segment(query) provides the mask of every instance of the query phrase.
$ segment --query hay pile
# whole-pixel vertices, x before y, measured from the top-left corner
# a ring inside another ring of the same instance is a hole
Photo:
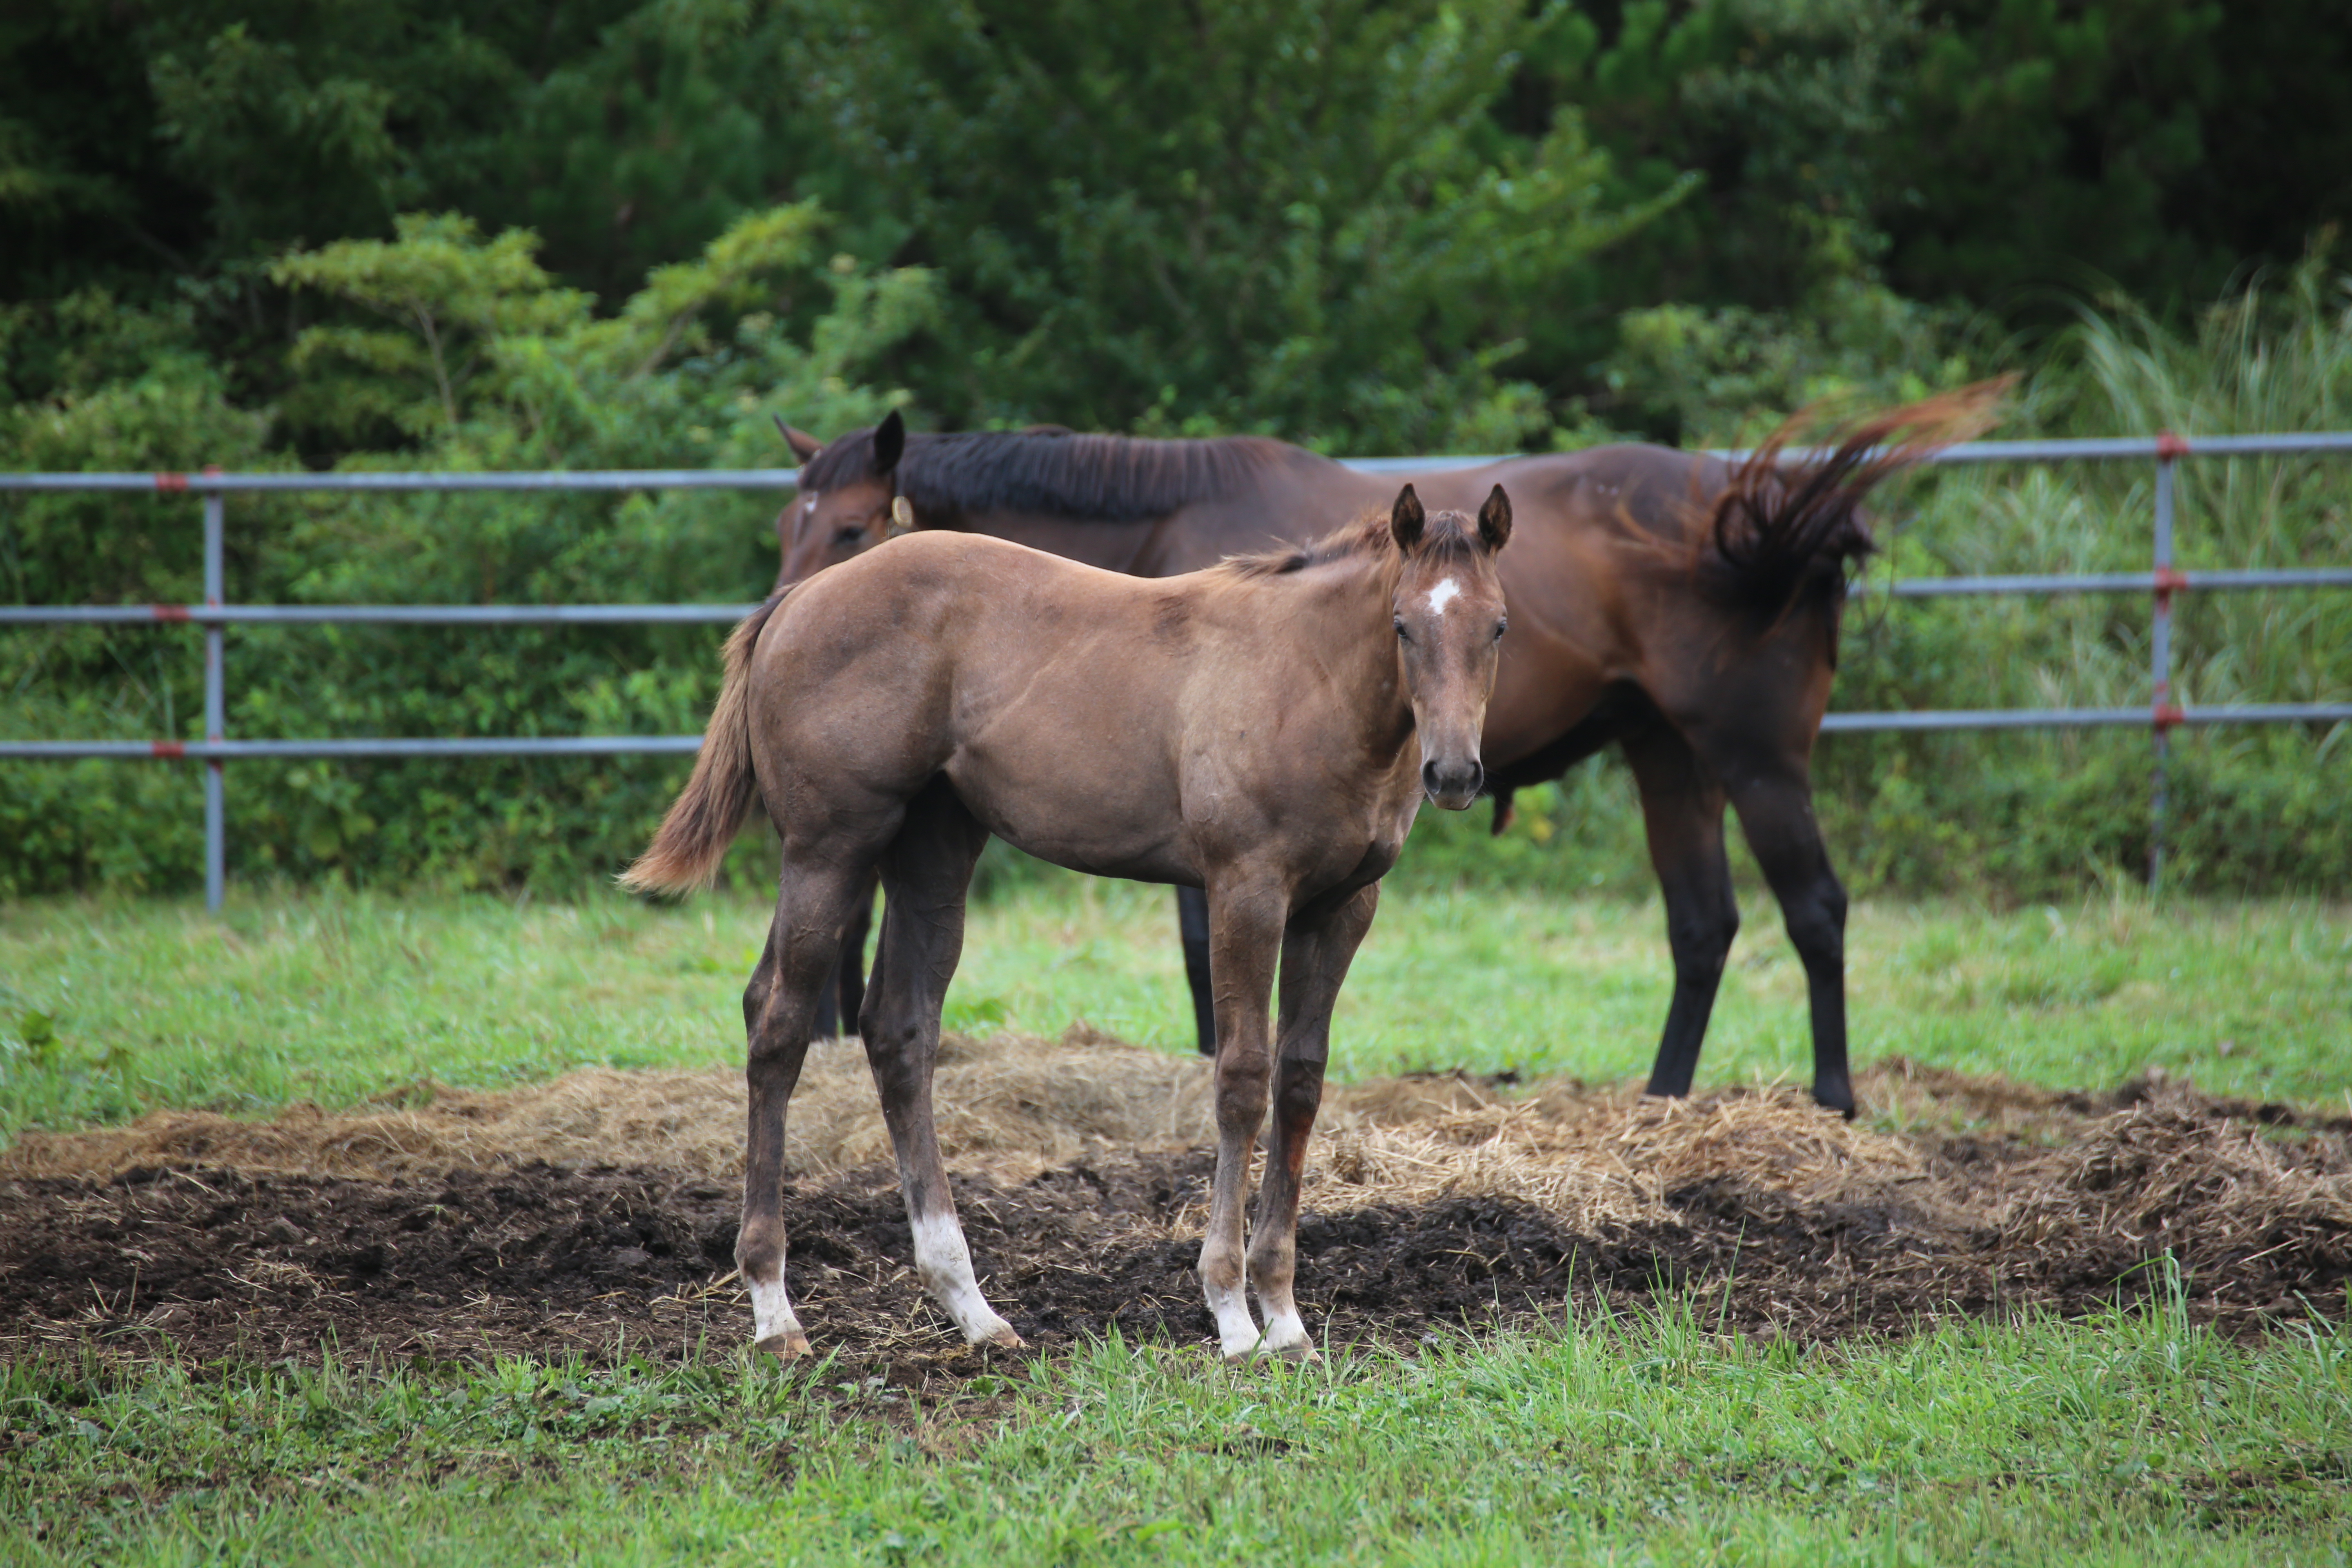
[[[2030,1261],[2103,1251],[2147,1258],[2168,1250],[2179,1259],[2242,1268],[2263,1259],[2341,1255],[2352,1236],[2352,1142],[2339,1134],[2282,1142],[2255,1125],[2217,1118],[2188,1090],[2174,1089],[2103,1118],[2079,1141],[2049,1152],[1999,1215],[2002,1252]]]
[[[1309,1190],[1323,1207],[1423,1203],[1454,1197],[1492,1197],[1526,1202],[1589,1234],[1608,1225],[1674,1220],[1667,1194],[1708,1183],[1724,1183],[1799,1205],[1878,1197],[1924,1174],[1919,1153],[1906,1142],[1846,1121],[1792,1089],[1740,1089],[1677,1102],[1647,1099],[1629,1088],[1598,1091],[1573,1085],[1553,1085],[1527,1099],[1445,1107],[1402,1105],[1389,1085],[1339,1095],[1339,1116],[1310,1173]],[[1456,1094],[1475,1095],[1473,1085],[1460,1084]]]
[[[1446,1073],[1331,1088],[1307,1173],[1312,1201],[1324,1208],[1488,1196],[1526,1201],[1577,1226],[1667,1218],[1665,1194],[1699,1183],[1728,1181],[1800,1203],[1878,1193],[1919,1176],[1919,1154],[1901,1139],[1841,1121],[1792,1089],[1743,1089],[1677,1103],[1563,1082],[1516,1100],[1464,1075]],[[738,1070],[576,1071],[545,1083],[495,1092],[423,1085],[347,1112],[298,1106],[266,1122],[191,1111],[160,1111],[124,1126],[27,1135],[0,1155],[0,1177],[116,1174],[142,1168],[190,1167],[383,1180],[530,1165],[651,1168],[730,1184],[741,1174],[744,1091]],[[1010,1184],[1087,1157],[1213,1146],[1215,1134],[1207,1064],[1076,1030],[1055,1041],[1019,1036],[945,1038],[934,1089],[942,1146],[952,1169]],[[860,1047],[838,1039],[814,1046],[788,1116],[788,1160],[800,1179],[820,1181],[891,1163],[891,1152]]]
[[[2232,1267],[2270,1258],[2324,1272],[2352,1243],[2352,1145],[2339,1131],[2284,1142],[2182,1086],[2138,1085],[2103,1102],[1894,1060],[1878,1066],[1858,1085],[1875,1121],[1846,1123],[1790,1086],[1738,1088],[1680,1102],[1556,1080],[1517,1096],[1462,1074],[1412,1076],[1330,1089],[1307,1170],[1308,1206],[1325,1214],[1469,1199],[1528,1205],[1584,1236],[1691,1220],[1695,1203],[1758,1218],[1870,1212],[1877,1225],[1979,1256],[2005,1278],[2024,1281],[2068,1258],[2175,1255]],[[736,1069],[575,1072],[546,1083],[492,1092],[426,1085],[347,1112],[297,1107],[267,1122],[189,1111],[158,1112],[125,1126],[26,1135],[0,1155],[0,1177],[110,1177],[140,1169],[198,1168],[382,1181],[547,1166],[655,1170],[731,1186],[742,1171],[743,1087]],[[944,1040],[935,1093],[950,1169],[1011,1187],[1074,1163],[1213,1147],[1210,1068],[1197,1058],[1139,1048],[1078,1028],[1056,1041],[1017,1036]],[[830,1040],[813,1047],[788,1119],[788,1159],[801,1183],[892,1182],[891,1152],[859,1047]],[[1199,1215],[1186,1212],[1175,1228],[1196,1236]]]
[[[509,1090],[471,1090],[425,1084],[382,1097],[371,1106],[331,1113],[302,1104],[264,1122],[195,1111],[159,1111],[121,1127],[27,1134],[0,1155],[0,1177],[116,1174],[139,1168],[205,1166],[257,1173],[297,1173],[375,1180],[425,1176],[454,1169],[499,1171],[540,1163],[570,1167],[644,1167],[726,1182],[741,1177],[745,1093],[740,1070],[625,1071],[590,1068]],[[982,1041],[946,1037],[934,1087],[942,1149],[955,1168],[1015,1181],[1103,1149],[1182,1149],[1213,1137],[1202,1064],[1074,1030],[1058,1041],[1011,1037]],[[854,1040],[824,1040],[812,1047],[787,1117],[788,1162],[801,1178],[823,1180],[893,1159],[862,1050]]]

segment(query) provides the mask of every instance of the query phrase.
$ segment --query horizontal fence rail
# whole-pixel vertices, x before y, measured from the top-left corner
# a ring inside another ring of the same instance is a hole
[[[205,766],[205,874],[207,907],[220,907],[226,878],[223,763],[234,760],[690,755],[699,748],[700,735],[226,740],[221,637],[226,625],[570,626],[734,623],[756,606],[738,604],[437,605],[233,605],[223,602],[224,497],[258,493],[628,492],[675,489],[789,490],[798,485],[796,468],[457,473],[413,471],[338,473],[188,472],[0,473],[0,491],[140,493],[201,497],[204,509],[204,604],[0,606],[0,626],[188,623],[205,629],[205,740],[0,741],[0,759],[200,760]],[[1928,465],[2136,460],[2156,463],[2153,561],[2148,572],[1941,576],[1860,584],[1859,593],[1898,599],[2071,594],[2148,594],[2155,605],[2148,707],[1831,712],[1821,726],[1824,733],[1911,733],[2071,728],[2147,728],[2154,737],[2155,763],[2148,874],[2152,887],[2160,880],[2169,731],[2175,728],[2238,723],[2352,723],[2352,703],[2174,705],[2170,691],[2170,610],[2174,595],[2189,592],[2352,588],[2352,569],[2178,570],[2172,563],[2174,466],[2183,458],[2352,454],[2352,431],[2179,438],[2175,437],[1967,442],[1924,458]],[[1369,474],[1454,471],[1506,461],[1510,455],[1342,458],[1345,467]],[[1788,448],[1780,460],[1794,463],[1820,455],[1812,448]],[[1708,454],[1736,463],[1754,454],[1724,449]]]
[[[700,748],[700,734],[657,736],[509,737],[320,739],[233,741],[76,741],[11,742],[0,749],[0,756],[58,759],[96,757],[131,760],[150,758],[210,760],[272,758],[324,758],[365,759],[489,756],[596,756],[650,753],[691,754]]]
[[[159,605],[0,607],[0,624],[147,624],[167,622],[225,624],[612,625],[620,624],[724,624],[740,620],[758,606],[754,604],[732,605]]]
[[[1821,730],[1825,733],[1928,732],[2073,728],[2171,728],[2246,723],[2317,722],[2330,723],[2352,721],[2352,704],[2232,704],[2169,708],[2153,714],[2147,708],[2053,709],[1922,710],[1896,712],[1834,712],[1824,715]]]
[[[222,472],[218,471],[0,473],[0,490],[120,491],[212,495],[262,492],[615,491],[686,489],[787,489],[797,487],[798,468],[740,469],[558,470],[496,472],[396,471],[326,473]]]

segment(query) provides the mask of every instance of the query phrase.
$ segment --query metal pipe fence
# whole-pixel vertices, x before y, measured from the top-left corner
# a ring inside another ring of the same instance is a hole
[[[797,486],[797,468],[600,470],[488,473],[227,473],[209,468],[194,473],[0,473],[0,491],[128,492],[202,497],[204,531],[202,605],[0,605],[0,625],[193,623],[205,629],[204,740],[0,741],[0,759],[188,759],[205,763],[206,908],[219,909],[226,888],[225,762],[274,757],[347,759],[692,754],[700,735],[226,740],[223,628],[244,624],[559,625],[728,624],[749,613],[752,605],[282,605],[226,604],[224,579],[225,498],[231,493],[577,491],[623,492],[680,489],[789,489]],[[2185,458],[2352,454],[2352,432],[2216,437],[2190,442],[2168,432],[2150,437],[1972,442],[1953,446],[1927,459],[1931,464],[2141,460],[2157,464],[2149,572],[1961,576],[1902,580],[1866,590],[1902,599],[1969,595],[2144,593],[2153,599],[2149,707],[1832,712],[1823,719],[1824,734],[2148,727],[2155,749],[2148,878],[2160,883],[2170,730],[2188,725],[2352,722],[2352,703],[2264,703],[2186,707],[2171,702],[2171,598],[2179,592],[2352,588],[2352,569],[2256,569],[2181,572],[2173,565],[2174,468]],[[1458,469],[1504,460],[1500,455],[1349,459],[1346,466],[1370,474]],[[1810,453],[1791,449],[1785,459],[1801,462]],[[1736,461],[1748,454],[1727,450],[1714,455]]]

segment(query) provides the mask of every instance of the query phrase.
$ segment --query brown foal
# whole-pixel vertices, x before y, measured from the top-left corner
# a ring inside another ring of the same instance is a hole
[[[881,942],[857,1020],[899,1165],[919,1278],[971,1342],[1021,1342],[980,1292],[938,1148],[930,1095],[942,1002],[961,950],[967,882],[989,835],[1077,870],[1205,889],[1215,982],[1217,1169],[1199,1268],[1224,1355],[1314,1353],[1293,1294],[1299,1179],[1321,1091],[1334,1000],[1422,799],[1465,810],[1485,784],[1478,748],[1505,621],[1496,556],[1511,533],[1510,504],[1498,485],[1478,512],[1427,515],[1409,485],[1390,510],[1309,545],[1156,580],[1118,574],[988,537],[936,531],[892,541],[771,598],[730,637],[724,683],[690,780],[624,885],[673,892],[706,883],[756,800],[782,837],[781,890],[766,949],[747,988],[749,1132],[739,1262],[752,1299],[759,1345],[786,1358],[809,1349],[785,1286],[782,1194],[785,1112],[854,910],[877,868],[887,895]],[[1244,1253],[1244,1182],[1268,1102],[1275,1111],[1254,1239]],[[1267,1014],[1279,957],[1279,1014],[1270,1047]],[[1244,1286],[1255,1289],[1266,1327],[1252,1320]]]

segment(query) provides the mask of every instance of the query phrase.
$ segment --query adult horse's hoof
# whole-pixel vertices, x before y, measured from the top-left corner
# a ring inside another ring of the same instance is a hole
[[[998,1328],[971,1342],[976,1345],[988,1345],[1008,1350],[1026,1349],[1025,1341],[1008,1324],[1000,1324]]]
[[[1849,1122],[1858,1115],[1856,1100],[1849,1081],[1842,1079],[1832,1082],[1817,1081],[1813,1090],[1813,1098],[1821,1107],[1837,1111]]]
[[[811,1344],[804,1332],[794,1331],[770,1335],[756,1342],[756,1348],[771,1354],[780,1360],[788,1362],[810,1353]]]

